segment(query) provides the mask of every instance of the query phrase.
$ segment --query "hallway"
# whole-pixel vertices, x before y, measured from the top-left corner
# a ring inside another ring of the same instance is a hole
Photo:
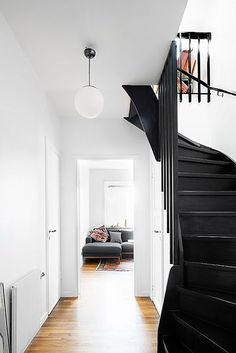
[[[84,265],[82,273],[82,293],[80,299],[61,299],[59,303],[34,340],[26,352],[31,353],[35,352],[46,353],[56,352],[71,353],[152,353],[156,352],[156,342],[158,315],[150,299],[146,298],[134,298],[133,293],[133,272],[121,272],[95,271],[97,263],[93,263]]]

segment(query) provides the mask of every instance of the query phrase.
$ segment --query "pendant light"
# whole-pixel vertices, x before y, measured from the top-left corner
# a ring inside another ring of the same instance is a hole
[[[104,100],[102,95],[100,91],[94,86],[90,84],[90,60],[94,58],[96,54],[95,50],[91,48],[85,48],[84,53],[85,57],[89,60],[88,81],[88,85],[85,86],[78,90],[75,96],[75,100],[74,101],[77,112],[83,117],[90,119],[96,118],[102,111],[103,110]]]

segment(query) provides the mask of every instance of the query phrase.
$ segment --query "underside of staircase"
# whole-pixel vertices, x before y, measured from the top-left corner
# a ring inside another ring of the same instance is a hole
[[[159,330],[158,353],[222,353],[236,353],[236,168],[234,162],[220,152],[199,144],[179,135],[178,140],[178,195],[180,240],[182,244],[182,264],[173,267],[170,274]]]

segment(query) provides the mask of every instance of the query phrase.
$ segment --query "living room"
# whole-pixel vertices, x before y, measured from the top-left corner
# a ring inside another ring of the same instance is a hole
[[[134,219],[133,215],[134,205],[133,170],[133,160],[106,160],[98,159],[96,160],[78,160],[78,219],[79,253],[81,253],[81,258],[80,265],[82,269],[89,263],[94,263],[96,270],[111,271],[133,271],[134,249],[134,239],[133,235],[134,225]]]

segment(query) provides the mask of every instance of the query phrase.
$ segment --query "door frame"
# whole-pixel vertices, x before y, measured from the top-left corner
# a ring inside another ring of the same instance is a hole
[[[164,222],[163,201],[163,193],[161,190],[161,184],[157,183],[157,187],[154,186],[155,181],[157,182],[157,179],[161,177],[161,165],[155,166],[155,163],[160,163],[155,160],[153,155],[151,153],[150,160],[150,227],[151,255],[150,259],[151,265],[150,263],[151,269],[151,286],[150,290],[151,298],[159,313],[161,313],[163,303],[164,295]],[[154,294],[155,289],[154,280],[154,275],[155,273],[153,256],[154,242],[154,238],[158,241],[159,239],[159,244],[160,248],[159,249],[161,253],[161,276],[160,283],[161,287],[159,293],[161,293],[161,298],[156,297]],[[157,191],[159,199],[160,207],[160,213],[159,218],[160,222],[159,229],[156,230],[161,234],[154,235],[155,228],[154,219],[154,197],[156,197],[155,191]],[[158,175],[154,176],[155,172],[159,172]]]
[[[49,303],[49,248],[48,227],[48,215],[47,210],[48,212],[47,206],[48,208],[47,201],[47,155],[48,149],[50,149],[58,156],[59,162],[59,197],[58,218],[58,228],[59,250],[59,287],[60,297],[61,295],[61,242],[60,221],[60,207],[61,203],[60,194],[60,159],[61,157],[59,152],[55,146],[53,144],[48,138],[46,135],[44,140],[45,156],[45,252],[46,278],[46,306],[47,314],[48,316],[50,312]]]
[[[81,241],[80,236],[80,215],[79,211],[80,203],[80,197],[79,193],[80,187],[80,175],[79,171],[80,169],[79,162],[85,160],[98,160],[96,161],[103,160],[131,160],[133,163],[133,184],[135,188],[136,165],[137,163],[137,155],[108,155],[104,154],[104,155],[83,154],[81,155],[76,155],[76,187],[77,191],[76,200],[76,213],[77,217],[76,218],[77,222],[76,231],[77,236],[76,237],[77,241],[76,252],[76,257],[77,265],[76,263],[77,277],[77,296],[81,296],[81,277],[80,270],[81,260],[80,262],[81,254],[81,250],[80,245]],[[135,268],[135,239],[134,242],[134,292],[136,292],[136,283],[138,283],[138,276],[137,272]],[[134,221],[135,219],[135,203],[133,208],[134,216]],[[135,238],[135,223],[134,225],[134,240]]]

